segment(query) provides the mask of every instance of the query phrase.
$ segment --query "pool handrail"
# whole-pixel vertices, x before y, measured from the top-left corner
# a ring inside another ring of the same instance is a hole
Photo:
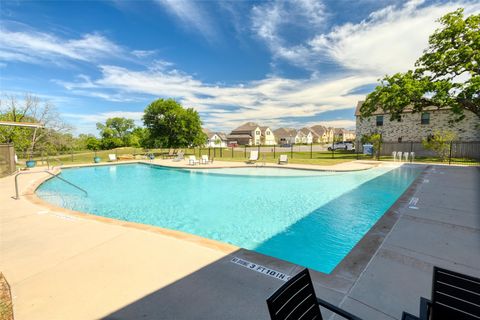
[[[43,170],[39,171],[26,171],[18,172],[15,176],[15,191],[16,195],[14,198],[15,200],[19,200],[20,196],[19,197],[18,184],[18,176],[24,174],[44,173],[46,173],[50,175],[55,178],[57,178],[74,187],[85,193],[86,196],[88,196],[88,192],[82,188],[63,178],[58,176],[58,175],[53,173],[48,170]]]

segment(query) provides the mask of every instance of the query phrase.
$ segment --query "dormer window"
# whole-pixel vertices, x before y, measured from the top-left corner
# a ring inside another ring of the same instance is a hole
[[[256,134],[259,135],[262,133],[260,131],[256,131]]]

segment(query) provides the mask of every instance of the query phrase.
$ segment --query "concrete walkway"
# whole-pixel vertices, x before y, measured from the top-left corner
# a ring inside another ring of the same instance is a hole
[[[400,319],[403,309],[418,316],[420,296],[431,297],[431,289],[432,269],[434,265],[475,276],[480,278],[480,167],[457,167],[433,166],[426,173],[416,191],[412,196],[416,204],[407,204],[399,208],[397,214],[401,216],[386,238],[366,269],[342,301],[341,306],[359,315],[365,319]]]
[[[220,249],[196,242],[165,234],[98,221],[35,204],[23,197],[19,200],[13,200],[13,177],[0,179],[0,268],[12,286],[15,319],[254,319],[268,319],[265,299],[285,282],[231,263],[232,257],[238,257],[290,275],[296,274],[300,267],[280,260],[233,247]],[[318,295],[366,319],[399,319],[403,310],[417,314],[419,296],[430,296],[432,266],[437,265],[480,277],[480,211],[480,168],[445,167],[435,166],[422,177],[411,197],[418,198],[415,208],[409,208],[408,200],[398,204],[391,215],[398,220],[391,231],[379,229],[377,239],[385,239],[365,268],[347,273],[329,277],[316,272],[312,274]],[[19,180],[24,191],[39,178],[26,174]]]

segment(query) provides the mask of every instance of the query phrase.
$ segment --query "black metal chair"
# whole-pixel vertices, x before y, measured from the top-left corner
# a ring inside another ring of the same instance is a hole
[[[480,320],[480,279],[434,266],[433,272],[432,289],[431,301],[425,298],[421,297],[420,302],[420,311],[419,318],[408,313],[404,312],[401,320]]]
[[[359,320],[361,319],[323,300],[316,297],[313,285],[309,273],[308,269],[304,269],[278,289],[272,296],[267,299],[267,303],[271,319],[274,320],[323,320],[319,305],[341,316],[346,319],[353,320]]]

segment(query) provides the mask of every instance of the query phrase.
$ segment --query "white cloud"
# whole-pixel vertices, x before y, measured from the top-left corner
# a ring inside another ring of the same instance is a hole
[[[348,95],[349,92],[358,87],[375,81],[375,77],[361,76],[351,76],[328,81],[323,81],[316,79],[294,80],[277,77],[230,86],[222,86],[206,84],[189,75],[175,69],[153,67],[142,71],[132,70],[123,67],[106,65],[101,67],[102,76],[95,80],[80,76],[78,82],[70,83],[62,83],[65,87],[75,93],[93,95],[109,100],[113,100],[111,92],[115,92],[116,97],[130,97],[134,95],[151,97],[144,101],[150,101],[158,97],[174,97],[187,107],[193,107],[204,115],[204,119],[207,125],[214,128],[227,130],[243,122],[252,120],[261,122],[276,127],[295,121],[290,119],[300,118],[317,117],[325,112],[346,109],[353,109],[357,102],[364,95]],[[89,88],[88,93],[82,90]]]
[[[428,38],[439,25],[435,20],[447,13],[455,10],[460,6],[464,6],[470,10],[475,9],[480,11],[480,5],[464,4],[446,4],[421,7],[422,1],[409,1],[400,9],[390,6],[371,14],[369,18],[358,24],[347,24],[334,28],[329,34],[317,36],[308,43],[315,53],[329,57],[348,69],[382,75],[388,73],[402,72],[413,68],[416,60],[428,46]]]
[[[204,36],[207,40],[211,41],[216,40],[217,34],[212,24],[213,19],[209,16],[208,12],[201,7],[198,2],[186,0],[156,0],[156,2],[166,9],[172,15],[179,19],[179,24],[188,29],[192,28]]]
[[[122,54],[122,49],[117,45],[102,35],[97,33],[84,34],[80,38],[74,39],[65,39],[46,33],[32,30],[16,31],[1,27],[0,32],[0,59],[7,61],[13,60],[25,62],[39,62],[43,60],[48,60],[53,61],[59,58],[65,58],[82,61],[93,61],[102,57],[107,57],[118,56]]]
[[[309,64],[305,57],[310,56],[310,51],[304,45],[302,41],[294,43],[290,43],[283,33],[293,27],[303,31],[297,33],[299,38],[301,34],[308,34],[313,30],[323,29],[322,27],[326,18],[325,7],[321,1],[317,0],[296,0],[292,1],[278,1],[263,3],[252,8],[252,28],[256,35],[266,43],[272,54],[274,59],[283,59],[288,61],[295,65],[301,66],[308,69]]]
[[[268,3],[259,7],[255,7],[252,13],[253,18],[252,29],[266,42],[276,59],[280,58],[294,65],[302,66],[309,70],[316,70],[319,62],[332,61],[347,69],[357,72],[367,73],[378,77],[383,75],[412,69],[416,60],[428,46],[428,37],[439,25],[435,21],[446,13],[453,11],[460,7],[464,7],[467,14],[480,12],[480,4],[471,2],[443,3],[423,6],[423,0],[414,0],[403,3],[402,7],[390,6],[371,13],[368,18],[356,24],[348,23],[335,27],[328,33],[320,32],[303,42],[285,46],[285,40],[278,31],[278,26],[285,22],[284,17],[290,13],[282,10],[283,2]],[[317,23],[321,23],[322,19],[317,19]]]

